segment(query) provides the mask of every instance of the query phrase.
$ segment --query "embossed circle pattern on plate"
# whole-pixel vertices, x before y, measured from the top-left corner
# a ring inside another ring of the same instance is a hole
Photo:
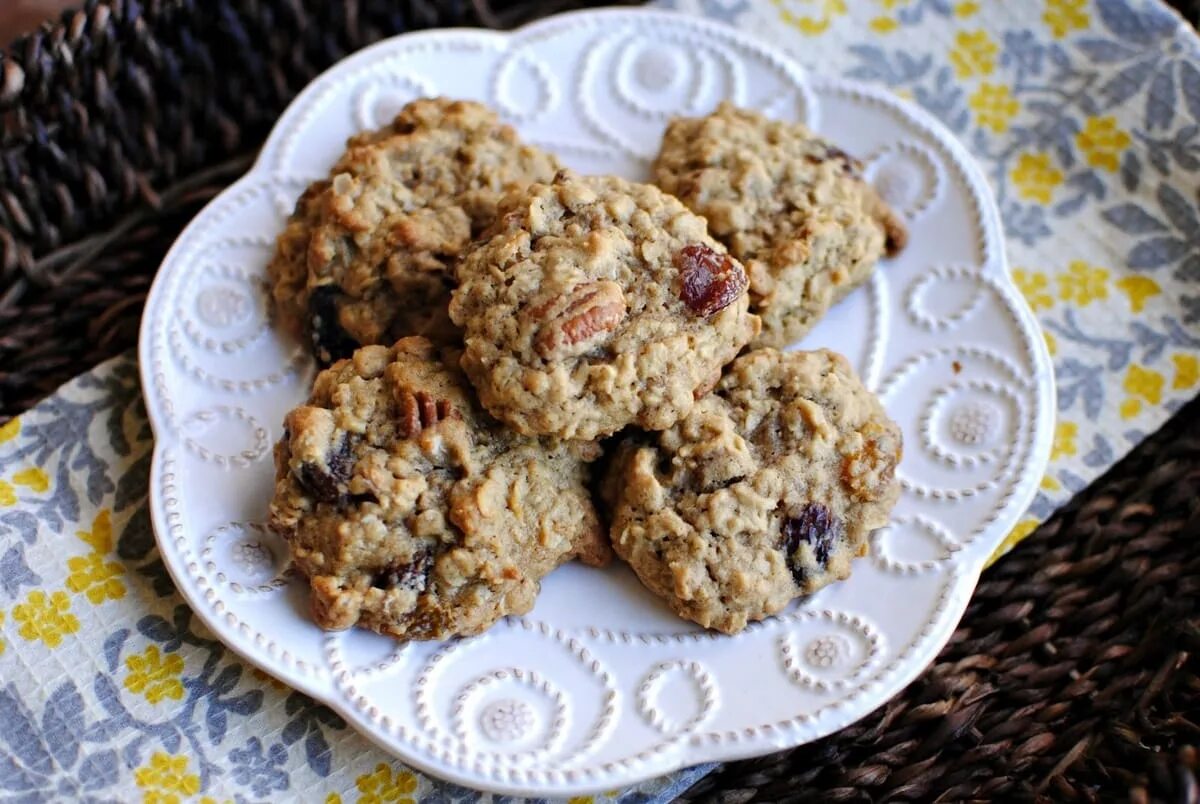
[[[835,691],[848,688],[862,677],[883,655],[883,637],[861,617],[837,611],[824,610],[806,613],[803,619],[819,622],[819,634],[800,644],[795,634],[784,634],[778,641],[780,659],[787,673],[796,683],[820,692]]]
[[[274,592],[283,588],[289,581],[287,546],[277,535],[258,523],[231,522],[215,529],[205,537],[200,557],[211,580],[220,584],[227,584],[234,593],[260,594]]]

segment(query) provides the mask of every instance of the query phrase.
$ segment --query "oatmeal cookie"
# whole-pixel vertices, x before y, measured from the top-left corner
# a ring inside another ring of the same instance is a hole
[[[893,472],[901,454],[901,433],[841,355],[826,351],[784,353],[766,347],[736,359],[713,393],[699,402],[687,418],[663,433],[633,435],[620,444],[603,491],[613,502],[612,544],[650,590],[663,597],[675,612],[706,627],[731,633],[781,610],[790,601],[849,575],[851,560],[865,552],[870,531],[886,524],[900,489]]]
[[[319,374],[309,401],[286,415],[284,436],[276,448],[276,484],[269,525],[289,543],[294,563],[311,584],[313,618],[322,628],[341,629],[357,625],[404,639],[433,639],[480,633],[504,615],[525,613],[533,606],[541,577],[574,556],[595,565],[606,563],[609,553],[586,487],[585,464],[599,449],[591,444],[542,441],[512,433],[479,409],[458,366],[459,352],[416,336],[398,341],[393,347],[366,346]]]
[[[515,132],[482,104],[438,98],[416,100],[404,107],[388,127],[354,136],[327,179],[313,185],[301,198],[279,241],[268,271],[276,319],[295,334],[311,338],[315,355],[323,365],[347,355],[359,344],[389,343],[402,335],[419,334],[447,344],[459,338],[446,313],[456,260],[469,241],[494,219],[497,201],[508,188],[552,178],[558,167],[553,156],[520,142]]]
[[[898,253],[908,236],[900,219],[861,176],[862,164],[802,125],[771,120],[758,113],[722,103],[714,113],[704,118],[676,118],[668,125],[654,169],[657,184],[707,220],[711,232],[746,266],[750,279],[751,310],[763,318],[762,332],[754,345],[783,347],[799,339],[839,300],[868,279],[878,259]]]
[[[656,188],[611,177],[580,177],[564,170],[550,184],[538,184],[504,198],[496,224],[461,261],[449,315],[465,332],[464,368],[488,411],[522,433],[593,439],[632,424],[655,430],[670,427],[716,384],[721,369],[757,333],[758,319],[747,312],[745,269],[706,233],[705,221]]]

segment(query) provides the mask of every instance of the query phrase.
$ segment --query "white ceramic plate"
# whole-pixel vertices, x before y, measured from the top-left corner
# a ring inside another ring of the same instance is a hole
[[[695,763],[768,753],[827,735],[868,713],[902,688],[932,660],[959,619],[985,561],[1025,509],[1046,466],[1053,420],[1052,366],[1034,320],[1008,279],[998,216],[985,184],[966,152],[929,115],[879,89],[807,75],[784,55],[728,28],[666,13],[614,10],[563,15],[508,34],[456,29],[406,35],[367,49],[340,63],[308,87],[283,115],[250,173],[206,207],[182,234],[159,271],[142,324],[139,362],[156,441],[151,486],[152,517],[164,559],[183,595],[211,629],[245,659],[334,708],[370,738],[417,768],[464,785],[516,794],[569,795],[615,788]],[[706,113],[723,98],[806,123],[866,160],[868,176],[906,217],[912,232],[908,249],[838,307],[801,345],[834,347],[846,354],[904,429],[903,494],[891,525],[877,533],[851,578],[734,637],[712,635],[675,618],[620,565],[604,572],[568,565],[548,578],[533,613],[500,623],[483,637],[443,644],[400,644],[365,632],[323,633],[308,621],[306,587],[286,573],[287,548],[261,526],[272,489],[271,451],[285,411],[305,398],[313,369],[303,350],[268,327],[262,281],[274,239],[301,188],[327,171],[349,134],[385,123],[406,101],[427,93],[479,99],[501,111],[529,141],[548,147],[577,170],[644,179],[669,115]]]

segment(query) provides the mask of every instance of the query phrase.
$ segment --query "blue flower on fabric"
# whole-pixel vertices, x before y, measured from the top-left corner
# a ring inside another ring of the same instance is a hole
[[[1032,246],[1040,239],[1050,236],[1052,232],[1045,219],[1045,209],[1037,205],[1023,205],[1015,203],[1005,204],[1002,210],[1002,217],[1005,230],[1008,236],[1021,241],[1025,245]]]
[[[1200,189],[1194,199],[1189,199],[1168,184],[1164,183],[1158,187],[1156,195],[1160,215],[1151,214],[1143,206],[1132,203],[1124,203],[1106,209],[1102,214],[1104,220],[1124,233],[1139,238],[1127,254],[1127,263],[1131,269],[1146,271],[1174,267],[1173,275],[1183,282],[1200,283]]]
[[[1011,30],[1005,32],[1003,38],[1004,44],[1000,61],[1003,66],[1011,68],[1019,75],[1028,75],[1035,76],[1040,75],[1042,71],[1047,49],[1030,30]]]
[[[1185,108],[1194,119],[1200,119],[1200,56],[1191,45],[1183,27],[1185,23],[1163,6],[1147,2],[1136,7],[1125,0],[1096,0],[1095,7],[1102,23],[1112,37],[1082,37],[1074,43],[1093,63],[1119,69],[1095,90],[1105,108],[1115,107],[1145,91],[1145,126],[1150,130],[1169,127],[1174,121],[1177,109]]]
[[[289,785],[288,773],[281,769],[285,765],[288,755],[287,748],[280,743],[273,743],[264,755],[262,741],[257,737],[250,737],[243,748],[236,748],[230,751],[229,758],[232,764],[232,776],[238,785],[250,787],[255,797],[265,798],[273,791],[287,790]]]
[[[290,746],[303,739],[306,762],[313,771],[324,778],[331,772],[332,752],[324,733],[324,729],[342,730],[346,728],[346,722],[331,710],[299,692],[293,692],[285,701],[285,712],[291,719],[281,732],[281,739],[286,746]]]
[[[750,0],[700,0],[701,9],[706,16],[728,23],[735,23],[740,16],[750,8]]]
[[[17,799],[27,801],[60,800],[95,802],[111,800],[101,796],[100,791],[115,784],[120,777],[121,765],[116,749],[108,748],[87,749],[86,743],[104,741],[109,737],[102,723],[86,724],[84,702],[73,682],[67,681],[51,693],[39,720],[25,705],[12,685],[0,690],[0,771],[0,791]]]

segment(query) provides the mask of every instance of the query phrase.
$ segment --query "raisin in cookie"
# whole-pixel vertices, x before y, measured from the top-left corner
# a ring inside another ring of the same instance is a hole
[[[353,137],[327,180],[316,183],[303,195],[278,242],[276,253],[267,270],[277,319],[296,335],[311,337],[316,357],[323,363],[345,356],[359,344],[389,343],[401,335],[419,334],[447,344],[458,339],[447,315],[453,265],[466,245],[494,218],[497,202],[506,189],[553,177],[558,167],[553,156],[520,142],[515,133],[482,104],[438,98],[417,100],[405,106],[389,126]]]
[[[506,196],[496,224],[462,260],[450,307],[451,319],[465,330],[464,368],[488,411],[522,433],[592,439],[634,424],[651,430],[669,427],[717,382],[721,368],[757,333],[758,319],[747,312],[745,269],[708,235],[704,221],[655,187],[610,177],[580,177],[565,171],[552,181]]]
[[[270,511],[270,526],[288,541],[295,565],[311,584],[313,618],[322,628],[339,629],[357,625],[405,639],[434,639],[480,633],[504,615],[529,611],[545,574],[574,556],[595,565],[607,562],[608,549],[587,491],[585,465],[598,449],[589,444],[541,441],[511,433],[478,408],[457,365],[459,351],[413,336],[388,347],[367,345],[318,375],[309,402],[286,415],[284,439],[276,446],[276,488]]]
[[[613,508],[612,544],[650,590],[663,597],[678,615],[729,634],[781,610],[791,600],[849,575],[851,559],[866,552],[868,532],[886,524],[900,488],[893,474],[901,453],[901,433],[872,394],[865,389],[842,356],[826,351],[784,353],[763,348],[736,359],[711,395],[700,401],[688,417],[666,432],[628,437],[619,447],[603,489]]]
[[[901,221],[861,176],[862,164],[801,125],[770,120],[758,113],[723,103],[707,118],[676,118],[668,125],[654,169],[658,185],[707,219],[711,232],[746,266],[750,279],[751,310],[763,318],[762,333],[754,345],[782,347],[800,338],[841,298],[868,279],[879,257],[895,255],[903,246],[907,235]]]

